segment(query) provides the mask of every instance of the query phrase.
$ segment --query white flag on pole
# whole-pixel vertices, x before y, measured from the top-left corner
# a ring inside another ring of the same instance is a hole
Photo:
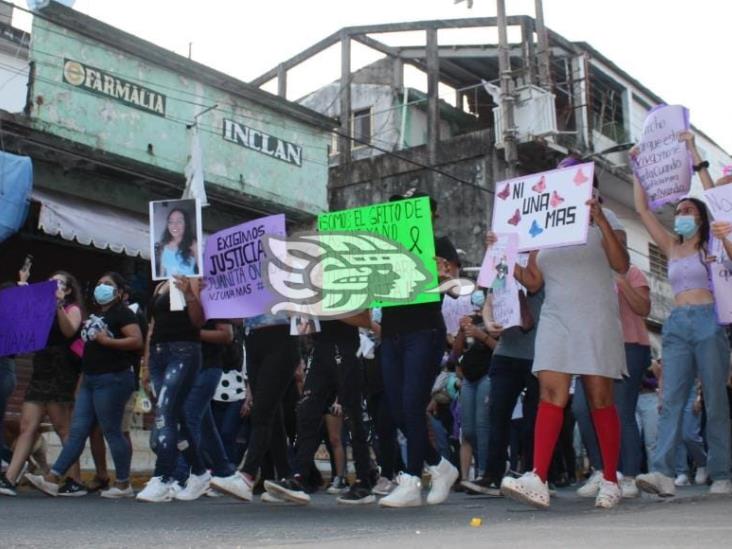
[[[186,184],[182,198],[187,199],[198,199],[202,206],[209,206],[204,185],[203,154],[198,131],[198,127],[195,123],[191,128],[192,132],[191,137],[190,152],[185,170]]]

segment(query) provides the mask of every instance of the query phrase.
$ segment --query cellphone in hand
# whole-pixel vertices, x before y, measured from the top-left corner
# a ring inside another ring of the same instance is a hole
[[[30,272],[31,267],[32,265],[33,257],[31,254],[27,254],[25,258],[23,264],[21,268],[21,272],[25,272],[26,273]]]

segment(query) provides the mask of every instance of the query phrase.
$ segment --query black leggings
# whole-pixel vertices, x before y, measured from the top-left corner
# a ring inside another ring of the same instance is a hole
[[[254,402],[251,414],[251,439],[242,471],[255,478],[265,456],[269,450],[278,477],[289,476],[289,466],[287,456],[287,441],[282,408],[283,399],[292,379],[299,360],[296,338],[289,335],[289,326],[282,325],[254,330],[246,337],[247,367],[250,388],[253,392]]]

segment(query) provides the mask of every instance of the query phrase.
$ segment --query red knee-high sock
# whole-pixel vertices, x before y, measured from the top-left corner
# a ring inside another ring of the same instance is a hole
[[[603,475],[605,479],[611,482],[617,483],[617,476],[616,472],[619,458],[620,444],[620,426],[619,417],[615,406],[613,405],[607,407],[593,410],[591,413],[601,452],[603,463]]]
[[[534,467],[536,474],[540,477],[542,481],[546,482],[550,465],[557,440],[562,428],[564,416],[564,408],[545,401],[541,401],[538,407],[534,435]]]

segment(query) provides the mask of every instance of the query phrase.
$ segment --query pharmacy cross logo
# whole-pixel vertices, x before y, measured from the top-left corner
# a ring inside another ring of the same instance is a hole
[[[264,242],[267,259],[263,267],[263,275],[267,284],[279,300],[271,308],[271,313],[286,312],[292,314],[303,314],[327,318],[343,317],[368,308],[374,300],[389,302],[409,302],[426,289],[432,278],[421,260],[401,245],[376,234],[365,232],[322,233],[312,232],[290,237],[266,236]]]

